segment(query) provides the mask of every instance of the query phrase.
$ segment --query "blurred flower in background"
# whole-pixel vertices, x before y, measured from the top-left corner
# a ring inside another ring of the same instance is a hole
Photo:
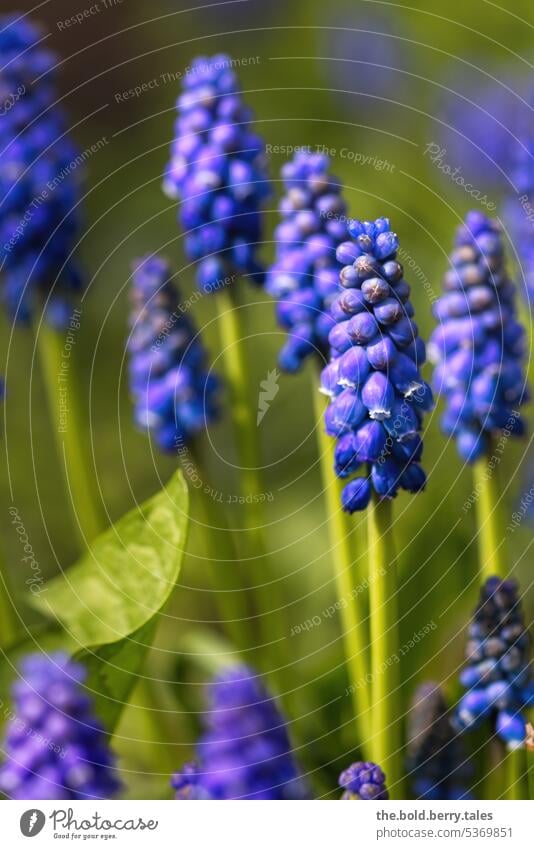
[[[518,411],[528,398],[524,369],[525,347],[525,331],[516,318],[516,287],[507,274],[502,230],[498,221],[489,218],[479,211],[472,211],[466,216],[465,224],[458,228],[451,260],[451,268],[443,278],[444,294],[434,303],[434,314],[439,323],[429,341],[429,355],[436,365],[433,378],[434,390],[444,396],[446,403],[442,424],[444,433],[455,438],[459,454],[465,461],[473,463],[487,451],[490,437],[501,433],[504,428],[516,437],[524,434],[524,423]]]
[[[377,112],[386,109],[383,98],[398,100],[405,96],[410,79],[400,71],[413,71],[413,54],[405,31],[400,21],[389,13],[348,3],[343,10],[328,8],[327,12],[323,11],[321,21],[322,26],[318,45],[319,69],[335,95],[337,89],[340,98],[344,92],[354,92],[356,96],[356,107]],[[402,95],[399,91],[399,80],[402,80]]]
[[[275,230],[276,260],[268,271],[266,289],[277,300],[276,313],[279,324],[288,331],[288,338],[279,355],[279,366],[289,372],[297,371],[307,356],[316,353],[323,361],[328,352],[328,335],[334,323],[329,314],[329,308],[338,292],[340,265],[336,257],[336,249],[347,236],[346,209],[339,183],[329,172],[330,162],[326,155],[301,151],[281,169],[286,192],[279,204],[282,221]]]
[[[471,798],[467,788],[472,774],[472,770],[467,759],[462,739],[454,729],[444,695],[439,685],[433,682],[424,682],[416,690],[409,714],[407,754],[407,770],[415,798],[449,800]]]
[[[309,789],[300,774],[291,748],[286,723],[275,701],[267,692],[259,676],[247,666],[239,665],[223,670],[210,685],[208,691],[209,708],[206,717],[207,729],[197,744],[198,766],[188,764],[172,778],[172,785],[177,791],[177,798],[248,799],[263,800],[299,799],[310,798]]]
[[[58,104],[56,85],[56,56],[43,46],[44,34],[35,24],[22,17],[5,16],[0,18],[0,272],[3,277],[3,298],[10,314],[23,322],[31,319],[36,295],[47,301],[47,319],[56,327],[66,327],[72,311],[69,297],[82,289],[82,274],[72,255],[80,236],[81,226],[79,207],[81,174],[85,160],[69,137],[67,120]]]
[[[150,255],[133,263],[131,333],[128,344],[130,355],[130,385],[135,407],[134,417],[138,426],[153,432],[159,447],[165,451],[178,451],[182,443],[187,443],[215,418],[217,411],[216,395],[219,383],[215,375],[208,369],[205,350],[189,316],[187,304],[180,303],[179,294],[172,281],[172,274],[169,263],[162,257]]]
[[[386,778],[383,772],[377,765],[372,762],[356,762],[344,771],[339,778],[339,784],[344,790],[341,800],[389,800],[389,795],[386,786]]]
[[[501,191],[509,189],[508,181],[519,146],[521,132],[529,118],[528,90],[530,82],[528,77],[506,67],[492,67],[488,73],[484,73],[483,66],[488,60],[474,57],[464,62],[457,61],[453,71],[441,80],[443,88],[438,98],[438,107],[435,113],[438,121],[429,131],[434,132],[444,151],[443,156],[452,169],[459,168],[467,183],[477,182],[477,188],[483,191],[498,185]]]
[[[461,730],[472,729],[489,720],[498,736],[511,747],[522,745],[525,737],[525,710],[534,704],[534,683],[531,666],[531,640],[525,625],[517,583],[512,580],[504,580],[494,577],[488,579],[481,588],[479,601],[469,628],[466,650],[466,664],[460,676],[461,684],[466,690],[459,703],[455,716],[455,726]]]
[[[20,676],[13,685],[14,714],[9,721],[4,744],[5,760],[0,769],[0,790],[12,799],[30,800],[47,799],[63,800],[106,799],[115,796],[121,787],[115,768],[115,757],[109,748],[107,735],[94,713],[91,696],[83,687],[86,676],[86,670],[61,651],[50,655],[36,654],[25,657],[20,666]]]
[[[244,275],[261,284],[265,276],[257,255],[262,236],[262,216],[261,205],[270,192],[263,140],[251,130],[252,112],[243,99],[232,59],[223,53],[212,57],[200,56],[195,59],[183,80],[183,90],[177,101],[176,137],[171,148],[171,158],[164,177],[163,188],[167,195],[180,201],[178,214],[185,233],[184,240],[186,254],[191,261],[197,262],[197,277],[200,288],[207,293],[216,290],[238,275]]]

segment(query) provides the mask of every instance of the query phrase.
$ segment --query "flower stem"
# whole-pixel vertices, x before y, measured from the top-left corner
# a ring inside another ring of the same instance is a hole
[[[246,532],[245,541],[241,546],[250,572],[254,572],[253,586],[259,609],[259,629],[264,644],[262,648],[273,654],[273,661],[278,653],[276,640],[281,638],[284,631],[283,622],[276,629],[276,624],[280,611],[273,608],[273,586],[269,579],[271,572],[268,563],[264,533],[264,521],[261,503],[263,488],[260,466],[261,462],[256,413],[251,404],[249,394],[250,390],[249,355],[246,349],[238,306],[235,302],[234,282],[231,287],[219,290],[214,296],[218,311],[218,325],[221,340],[225,379],[229,394],[229,406],[234,424],[239,465],[240,489],[243,501],[244,523]]]
[[[349,521],[341,506],[341,492],[343,484],[334,472],[333,441],[325,432],[323,420],[325,404],[318,390],[317,376],[314,371],[313,392],[318,448],[328,522],[328,530],[338,599],[340,603],[342,634],[355,722],[359,741],[364,751],[369,744],[371,714],[370,687],[367,679],[368,671],[367,653],[369,640],[362,608],[363,595],[355,585]]]
[[[527,747],[526,752],[527,771],[528,777],[528,797],[530,800],[534,800],[534,748]]]
[[[6,649],[14,642],[18,629],[9,587],[7,580],[7,571],[2,563],[0,573],[0,649]]]
[[[96,493],[93,477],[90,472],[86,447],[87,441],[79,404],[76,378],[72,359],[65,355],[64,339],[62,334],[43,323],[36,330],[38,349],[57,448],[59,462],[66,482],[70,502],[81,543],[85,549],[107,526]]]
[[[505,763],[506,769],[506,798],[509,800],[523,800],[528,799],[527,772],[527,764],[525,756],[525,748],[522,746],[510,750],[507,754]]]
[[[476,503],[478,534],[479,566],[481,581],[493,576],[504,577],[507,571],[504,541],[504,528],[502,520],[500,499],[502,498],[502,491],[499,485],[497,467],[490,468],[491,448],[489,453],[476,461],[473,467],[473,478],[475,485],[475,491],[478,496]]]
[[[235,578],[240,578],[240,564],[230,531],[226,525],[223,513],[212,500],[208,494],[202,493],[199,497],[199,520],[204,526],[204,539],[206,551],[210,564],[216,596],[216,604],[223,616],[221,623],[223,630],[227,631],[237,649],[248,651],[253,644],[254,637],[251,631],[251,619],[247,603],[247,594],[242,587],[235,587]]]
[[[376,730],[372,739],[373,760],[384,770],[392,797],[402,799],[402,760],[401,756],[402,738],[400,698],[401,689],[398,628],[396,560],[392,532],[392,516],[391,501],[381,500],[375,494],[368,508],[368,543],[369,565],[372,696],[373,725]]]

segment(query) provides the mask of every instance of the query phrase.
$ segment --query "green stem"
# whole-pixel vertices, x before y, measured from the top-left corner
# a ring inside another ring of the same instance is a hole
[[[528,781],[528,797],[530,800],[534,800],[534,735],[530,735],[531,741],[527,743],[526,756],[526,761]]]
[[[85,549],[107,526],[97,496],[93,478],[89,470],[86,429],[81,414],[73,362],[65,345],[65,335],[43,324],[36,330],[38,349],[59,460],[65,479],[69,498],[81,542]]]
[[[502,520],[500,500],[502,496],[502,491],[499,485],[497,466],[490,468],[491,448],[488,454],[476,461],[473,467],[473,476],[477,498],[476,504],[478,533],[479,566],[481,581],[493,576],[504,577],[507,572],[504,541],[504,528]]]
[[[0,649],[6,649],[14,642],[18,629],[18,625],[15,615],[7,578],[7,571],[2,563],[0,574]]]
[[[320,463],[327,514],[330,546],[334,569],[337,595],[340,603],[342,634],[355,721],[359,740],[364,750],[369,745],[371,714],[370,689],[367,677],[368,671],[367,654],[369,641],[362,608],[362,595],[355,586],[349,522],[341,507],[341,491],[344,483],[334,474],[333,441],[325,432],[323,421],[325,402],[317,387],[316,373],[314,373],[313,392]]]
[[[402,799],[402,736],[400,700],[401,688],[398,627],[396,562],[392,531],[392,513],[390,500],[380,500],[375,494],[368,510],[368,537],[371,634],[371,662],[373,726],[375,730],[372,740],[373,760],[384,770],[392,798]]]
[[[280,617],[280,610],[273,610],[273,587],[269,580],[271,572],[267,559],[263,528],[264,522],[260,497],[264,491],[260,469],[260,450],[255,408],[251,406],[249,394],[250,390],[249,355],[246,349],[238,306],[234,299],[234,282],[231,287],[218,291],[214,296],[218,311],[218,326],[221,339],[225,381],[229,394],[229,406],[234,424],[239,465],[240,488],[243,499],[244,526],[246,530],[245,542],[240,547],[244,552],[249,573],[254,573],[253,585],[259,608],[259,629],[264,645],[259,654],[260,662],[268,644],[274,660],[279,652],[273,638],[283,634],[283,623],[276,629],[276,622]]]
[[[207,553],[214,578],[214,586],[216,594],[216,604],[224,615],[220,625],[228,632],[236,647],[241,650],[247,650],[255,643],[251,628],[251,621],[247,603],[247,596],[242,586],[235,587],[235,579],[241,578],[240,563],[235,550],[232,537],[222,514],[208,494],[202,493],[199,497],[199,518],[205,528],[204,539]]]
[[[523,800],[528,799],[527,772],[527,765],[525,755],[525,748],[522,746],[508,752],[506,758],[506,798],[509,800]]]

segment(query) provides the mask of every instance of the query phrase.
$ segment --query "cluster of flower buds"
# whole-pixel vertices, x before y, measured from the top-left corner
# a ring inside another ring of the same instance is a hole
[[[264,272],[257,258],[258,245],[261,239],[262,203],[270,192],[263,140],[251,131],[252,111],[245,105],[231,58],[221,53],[210,58],[201,56],[195,59],[183,80],[183,92],[177,102],[178,116],[170,161],[164,179],[164,191],[169,197],[180,199],[179,215],[185,234],[185,249],[190,260],[197,263],[197,278],[200,288],[209,293],[228,283],[236,275],[245,275],[260,283],[264,280]]]
[[[473,462],[487,452],[490,437],[505,430],[514,435],[523,435],[524,425],[517,411],[527,398],[523,365],[525,346],[525,332],[516,319],[516,289],[506,273],[503,240],[500,224],[476,211],[468,214],[465,223],[457,231],[455,249],[451,257],[452,268],[446,273],[443,282],[444,293],[435,304],[434,311],[439,323],[429,342],[429,355],[436,364],[434,375],[434,389],[445,397],[446,408],[442,421],[443,432],[454,437],[461,457],[468,462]]]
[[[286,192],[280,203],[282,219],[275,232],[276,260],[267,275],[266,290],[278,301],[276,311],[279,324],[288,331],[288,338],[279,355],[280,367],[289,372],[297,371],[307,356],[315,354],[324,360],[328,352],[328,336],[333,324],[329,309],[338,291],[340,264],[336,257],[336,249],[347,236],[346,219],[346,208],[338,181],[329,174],[330,162],[325,154],[300,151],[281,169]]]
[[[161,257],[150,255],[135,262],[133,270],[131,332],[128,345],[130,353],[130,384],[135,407],[135,421],[140,428],[151,431],[162,451],[177,451],[204,429],[215,417],[217,410],[216,396],[219,383],[214,374],[208,370],[205,351],[199,336],[186,312],[180,307],[178,292],[172,281],[172,274],[168,261]]]
[[[455,726],[461,730],[476,727],[487,720],[491,722],[498,736],[512,747],[523,744],[525,737],[525,720],[523,713],[526,708],[534,704],[534,682],[531,669],[531,647],[530,636],[526,630],[516,582],[493,577],[487,580],[481,590],[480,599],[470,626],[466,654],[467,663],[460,676],[461,684],[466,690],[459,703],[455,716]]]
[[[344,771],[339,778],[339,784],[344,790],[341,800],[386,800],[390,798],[386,787],[386,778],[383,772],[377,765],[372,762],[356,762]]]
[[[0,769],[0,791],[10,798],[25,800],[66,800],[105,799],[113,797],[121,787],[115,768],[115,758],[108,745],[108,739],[99,721],[95,718],[91,698],[83,686],[86,676],[86,670],[63,653],[58,652],[48,656],[37,654],[27,656],[21,664],[20,675],[13,687],[14,715],[9,721],[4,746],[5,760]]]
[[[352,479],[344,488],[342,495],[343,508],[350,513],[368,506],[373,487],[379,498],[393,499],[400,487],[414,493],[425,486],[426,477],[419,463],[422,452],[421,428],[424,412],[429,410],[433,403],[431,390],[420,375],[420,366],[425,362],[425,347],[413,318],[414,312],[410,299],[410,288],[403,275],[403,267],[397,259],[399,242],[386,217],[373,222],[351,221],[348,228],[353,240],[342,243],[337,250],[338,259],[345,265],[340,274],[341,292],[332,305],[331,313],[336,323],[329,335],[332,359],[322,372],[321,390],[332,398],[325,415],[326,433],[337,438],[335,454],[335,471],[339,477],[345,478],[363,470],[365,474]]]
[[[0,17],[0,51],[2,66],[0,77],[0,102],[3,106],[0,124],[0,267],[4,281],[3,296],[8,312],[18,320],[28,323],[40,302],[45,303],[47,320],[55,327],[66,327],[72,311],[70,299],[82,289],[83,279],[73,253],[80,236],[80,175],[83,170],[78,150],[69,138],[67,121],[58,103],[55,76],[56,56],[43,46],[44,39],[41,30],[23,15]]]
[[[206,717],[207,730],[197,744],[199,766],[188,764],[171,779],[179,799],[193,798],[273,800],[309,798],[309,790],[296,765],[285,722],[274,699],[267,693],[259,676],[248,667],[241,665],[224,669],[209,687],[209,707]]]

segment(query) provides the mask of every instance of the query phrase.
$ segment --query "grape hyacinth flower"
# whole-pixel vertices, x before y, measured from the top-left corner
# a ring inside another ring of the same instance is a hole
[[[251,131],[252,111],[245,105],[231,58],[221,53],[210,58],[201,56],[196,58],[184,77],[182,93],[177,102],[178,117],[170,161],[164,179],[163,188],[168,197],[181,200],[179,214],[185,234],[185,251],[190,260],[197,263],[197,277],[201,290],[209,292],[228,284],[237,275],[246,275],[263,284],[264,272],[257,258],[258,244],[261,238],[262,203],[269,193],[264,141]]]
[[[451,715],[440,686],[433,682],[424,682],[416,691],[409,715],[407,758],[407,767],[414,795],[419,799],[430,800],[453,800],[470,798],[467,785],[471,776],[471,770],[466,760],[462,740],[454,730]]]
[[[485,582],[481,589],[479,602],[468,632],[469,637],[466,649],[466,664],[460,676],[460,682],[466,690],[459,703],[455,716],[455,725],[459,730],[472,729],[489,719],[497,735],[512,748],[522,744],[525,737],[525,718],[522,712],[529,706],[534,705],[534,682],[531,669],[531,649],[530,636],[526,630],[516,581],[492,577]]]
[[[259,676],[247,666],[240,665],[222,670],[209,687],[209,707],[206,719],[207,729],[197,745],[199,767],[188,765],[171,780],[180,795],[186,787],[185,798],[192,798],[186,793],[207,794],[202,798],[273,800],[307,798],[308,791],[304,780],[300,775],[293,755],[285,721],[275,701],[267,692]]]
[[[43,46],[43,32],[26,18],[14,15],[0,17],[0,53],[2,68],[0,76],[0,101],[3,105],[0,126],[0,267],[4,282],[2,295],[9,313],[21,321],[29,321],[38,298],[47,301],[47,320],[55,327],[66,328],[72,310],[69,300],[82,289],[82,274],[72,254],[80,235],[80,217],[79,213],[81,160],[77,149],[69,137],[66,119],[57,103],[55,55]]]
[[[215,418],[217,410],[216,399],[218,380],[207,368],[205,351],[191,320],[180,305],[178,292],[173,283],[169,263],[162,257],[150,255],[133,263],[131,333],[128,345],[130,354],[130,384],[135,406],[135,420],[139,427],[153,433],[160,448],[164,451],[176,450],[200,432]]]
[[[511,238],[521,266],[521,275],[525,283],[525,293],[528,299],[530,309],[534,311],[534,160],[534,132],[524,134],[523,145],[516,145],[512,173],[512,180],[518,195],[508,199],[505,205],[505,216]]]
[[[275,231],[277,249],[276,260],[267,275],[266,290],[278,301],[276,311],[279,324],[288,331],[288,338],[279,355],[279,365],[287,372],[297,371],[307,356],[315,353],[324,359],[328,351],[328,335],[334,323],[328,310],[338,291],[340,264],[336,258],[336,249],[347,236],[346,221],[346,208],[338,181],[329,174],[330,159],[323,154],[300,151],[281,169],[286,191],[279,208],[283,219]]]
[[[94,715],[91,697],[82,687],[87,673],[82,666],[70,660],[66,654],[58,652],[48,656],[37,654],[27,656],[21,664],[20,676],[13,686],[14,715],[8,723],[4,746],[5,760],[0,769],[0,791],[10,798],[21,800],[45,799],[62,800],[107,799],[116,795],[121,786],[116,773],[114,756],[109,748],[105,731]]]
[[[432,407],[432,393],[421,376],[420,369],[425,360],[425,347],[413,318],[414,311],[409,299],[410,288],[403,276],[403,267],[397,259],[398,237],[392,232],[388,218],[380,218],[373,222],[351,221],[347,227],[354,240],[341,243],[336,256],[345,265],[340,274],[341,292],[332,305],[331,314],[336,323],[329,335],[332,359],[322,372],[321,391],[332,398],[325,415],[326,433],[337,438],[335,454],[335,471],[339,478],[347,478],[358,472],[365,472],[347,483],[342,492],[342,506],[349,513],[367,508],[373,488],[381,499],[393,499],[400,488],[416,493],[424,488],[426,477],[419,463],[422,452],[421,432],[423,413]]]
[[[447,435],[454,435],[459,453],[464,461],[473,463],[488,451],[490,438],[506,429],[511,435],[520,435],[525,431],[518,410],[527,398],[523,368],[525,334],[516,317],[515,287],[506,273],[502,233],[498,222],[477,211],[469,212],[463,225],[457,231],[455,247],[451,257],[452,268],[446,273],[443,283],[444,293],[434,305],[434,313],[439,323],[429,342],[429,355],[436,364],[433,387],[445,396],[446,410],[442,420],[442,428]]]
[[[371,762],[356,762],[340,774],[339,783],[344,790],[341,800],[388,800],[389,796],[386,786],[386,778],[382,770],[375,764]]]

